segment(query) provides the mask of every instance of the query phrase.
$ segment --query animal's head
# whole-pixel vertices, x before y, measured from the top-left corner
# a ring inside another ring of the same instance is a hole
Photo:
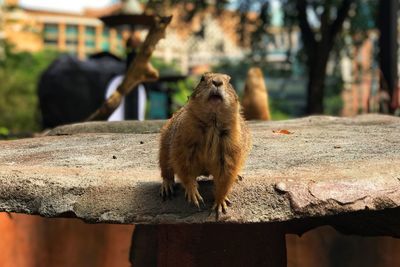
[[[202,105],[204,109],[216,112],[225,110],[230,107],[238,105],[238,97],[235,91],[230,83],[230,76],[225,74],[217,73],[205,73],[201,78],[200,82],[195,89],[191,97],[191,101]]]
[[[191,111],[204,121],[212,120],[216,119],[221,122],[229,122],[240,112],[240,104],[236,93],[230,82],[230,76],[219,73],[205,73],[191,96],[188,104]]]

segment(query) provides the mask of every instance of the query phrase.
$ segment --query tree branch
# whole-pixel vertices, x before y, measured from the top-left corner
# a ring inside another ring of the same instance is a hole
[[[330,15],[331,7],[332,4],[330,0],[326,0],[324,3],[324,10],[322,14],[321,13],[320,21],[321,25],[320,27],[320,31],[322,38],[329,34],[329,19]]]
[[[117,109],[120,104],[123,97],[132,91],[132,89],[141,83],[146,81],[150,81],[158,79],[159,75],[158,71],[154,68],[150,62],[150,58],[159,40],[165,37],[165,32],[166,28],[172,20],[172,16],[166,17],[161,17],[157,16],[155,19],[155,23],[150,30],[137,55],[130,65],[126,73],[122,82],[114,93],[104,102],[102,106],[86,119],[86,121],[105,120]]]
[[[316,45],[316,41],[314,33],[312,30],[308,20],[307,15],[306,8],[307,10],[307,4],[306,0],[297,0],[296,7],[297,5],[298,12],[299,24],[302,34],[302,38],[306,49],[308,54],[310,55],[314,49]]]
[[[331,40],[329,41],[333,42],[336,36],[341,30],[342,27],[345,20],[348,16],[348,15],[351,5],[356,1],[352,0],[343,0],[343,1],[339,9],[338,8],[337,16],[335,20],[332,24],[330,28],[330,34]]]

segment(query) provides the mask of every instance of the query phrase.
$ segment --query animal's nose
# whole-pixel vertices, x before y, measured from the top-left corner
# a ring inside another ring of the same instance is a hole
[[[217,87],[221,86],[223,83],[222,79],[218,78],[213,78],[212,80],[212,84]]]

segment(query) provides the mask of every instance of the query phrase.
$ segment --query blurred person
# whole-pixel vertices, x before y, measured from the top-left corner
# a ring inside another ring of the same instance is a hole
[[[129,94],[123,98],[120,105],[111,115],[108,119],[108,121],[120,121],[126,119],[131,119],[143,121],[145,119],[146,101],[147,97],[145,88],[143,84],[140,84]],[[138,49],[142,43],[142,39],[139,31],[133,30],[130,35],[126,42],[126,71],[129,67],[129,66],[136,56]],[[105,98],[106,100],[113,93],[122,82],[123,78],[123,75],[120,75],[113,78],[110,82],[107,87]]]

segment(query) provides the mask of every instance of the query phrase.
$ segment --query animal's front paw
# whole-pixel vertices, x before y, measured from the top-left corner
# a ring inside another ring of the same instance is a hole
[[[203,199],[198,191],[197,187],[192,187],[194,188],[186,189],[185,196],[187,200],[189,203],[193,203],[195,205],[200,209],[200,203],[204,203]]]
[[[222,211],[223,214],[226,214],[227,212],[227,208],[231,206],[232,204],[232,202],[226,197],[221,201],[215,201],[215,202],[212,208],[211,213],[214,211],[215,211],[216,219],[217,220],[219,219],[219,215]]]
[[[172,198],[175,194],[174,190],[175,182],[170,180],[163,180],[160,190],[160,196],[164,199],[162,200],[166,200],[166,198]]]

